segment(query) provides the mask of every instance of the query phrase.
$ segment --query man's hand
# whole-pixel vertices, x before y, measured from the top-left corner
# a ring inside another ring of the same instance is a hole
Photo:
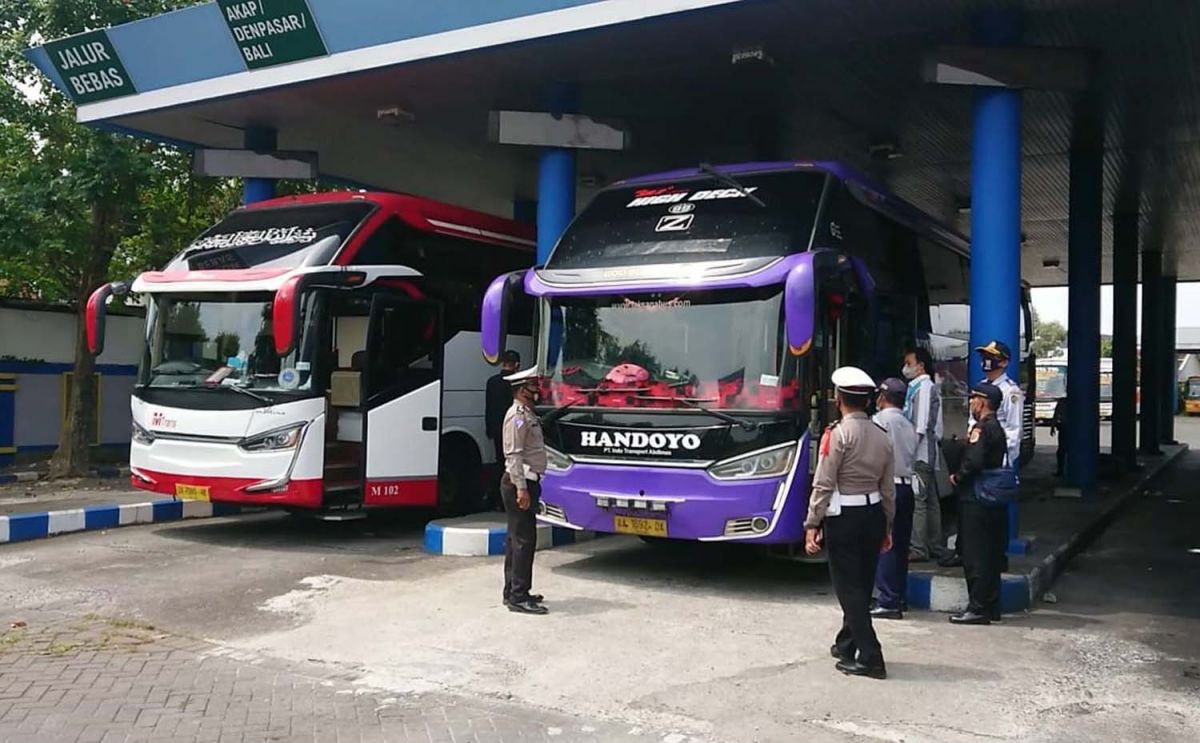
[[[1056,435],[1056,429],[1052,426],[1049,431],[1050,436],[1053,437]]]
[[[894,545],[892,536],[890,532],[886,534],[880,550],[880,554],[886,553],[892,550]]]
[[[806,530],[806,553],[811,556],[819,553],[822,549],[823,537],[821,530],[818,528],[810,528]]]
[[[519,489],[517,492],[517,496],[516,501],[517,505],[520,510],[529,510],[531,504],[530,495],[528,489]]]

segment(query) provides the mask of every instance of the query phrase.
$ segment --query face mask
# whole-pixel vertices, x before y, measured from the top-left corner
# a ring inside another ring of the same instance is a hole
[[[993,371],[999,368],[1000,360],[994,357],[985,355],[981,357],[981,364],[983,371],[988,372]]]
[[[915,379],[918,375],[918,371],[917,367],[910,365],[905,365],[902,369],[902,374],[906,379],[910,380]]]

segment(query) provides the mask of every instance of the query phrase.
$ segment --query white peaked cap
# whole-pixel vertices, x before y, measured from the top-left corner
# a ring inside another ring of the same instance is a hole
[[[513,386],[517,386],[529,380],[535,380],[539,378],[539,370],[537,366],[533,366],[504,377],[504,380],[508,382]]]
[[[834,371],[831,376],[831,381],[837,389],[853,395],[866,395],[876,391],[876,384],[870,376],[860,368],[851,366],[845,366]]]

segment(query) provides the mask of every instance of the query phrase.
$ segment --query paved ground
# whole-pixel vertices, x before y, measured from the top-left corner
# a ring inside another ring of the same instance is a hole
[[[52,481],[19,482],[0,485],[0,516],[23,513],[52,511],[98,505],[141,503],[162,499],[159,495],[131,488],[127,478],[84,478],[79,479]]]
[[[1200,539],[1199,452],[1191,452],[1154,494],[1138,503],[1056,586],[1057,602],[990,628],[951,628],[941,615],[919,614],[880,627],[892,677],[885,683],[843,678],[832,670],[827,648],[838,619],[822,567],[767,561],[743,549],[661,550],[618,537],[538,554],[538,587],[551,597],[554,614],[541,619],[511,615],[499,605],[499,563],[495,559],[430,557],[421,552],[418,521],[318,524],[272,514],[131,528],[0,547],[0,741],[158,740],[205,741],[477,740],[633,741],[1119,741],[1192,742],[1200,738],[1200,618]]]

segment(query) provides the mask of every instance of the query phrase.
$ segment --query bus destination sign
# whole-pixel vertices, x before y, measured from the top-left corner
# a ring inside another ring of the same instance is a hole
[[[252,70],[323,56],[328,53],[306,0],[217,0],[221,13],[229,28],[245,64]]]
[[[76,104],[85,104],[133,94],[137,91],[105,31],[96,30],[46,44],[45,49],[53,65],[59,74],[70,97]]]

